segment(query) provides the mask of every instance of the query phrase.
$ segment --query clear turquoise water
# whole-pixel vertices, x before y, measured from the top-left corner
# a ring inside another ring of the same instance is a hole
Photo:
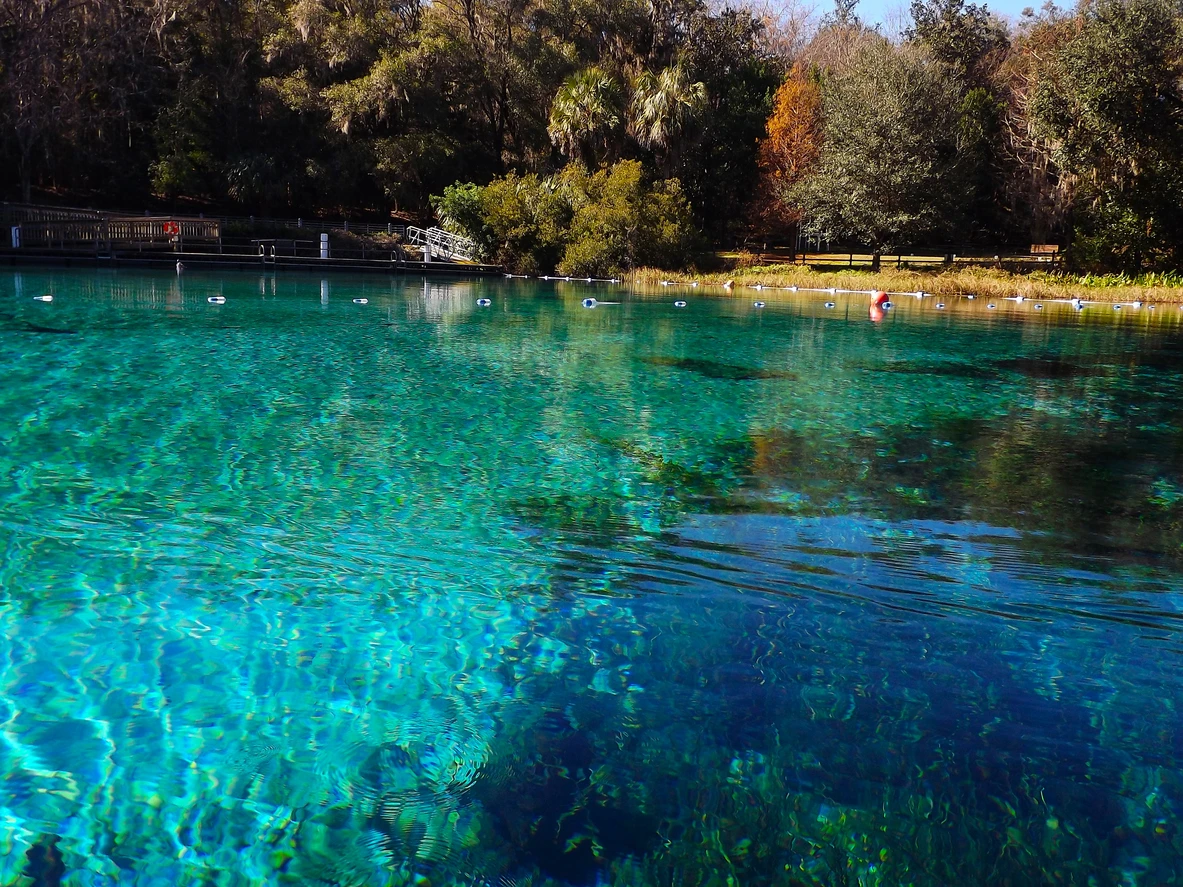
[[[489,281],[25,272],[0,274],[0,885],[950,885],[1159,885],[1183,882],[1183,637],[1180,632],[1183,553],[1183,329],[1175,315],[1068,311],[905,304],[872,325],[860,300],[825,310],[818,295],[739,297]],[[582,309],[586,295],[622,303]]]

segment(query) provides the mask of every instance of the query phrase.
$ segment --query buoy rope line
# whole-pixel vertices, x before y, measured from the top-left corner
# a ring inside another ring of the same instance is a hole
[[[756,284],[749,287],[759,290],[766,289],[779,289],[795,292],[815,292],[833,294],[870,295],[874,306],[889,309],[894,306],[888,297],[895,296],[910,296],[920,299],[934,295],[923,291],[911,291],[854,290],[835,288],[783,287],[773,287]],[[1075,297],[1045,299],[1044,302],[1070,305],[1079,311],[1090,305],[1110,304],[1115,312],[1125,307],[1136,309],[1145,308],[1153,312],[1159,306],[1154,303],[1145,304],[1140,300],[1112,303],[1087,301]],[[1032,300],[1034,310],[1043,310],[1045,305],[1021,294],[1010,297],[1003,297],[1001,301],[1009,301],[1019,304]],[[620,283],[618,279],[572,278],[544,277],[538,279],[587,282]],[[603,301],[587,297],[580,302],[584,308],[592,308],[602,305],[621,305],[621,301]],[[210,296],[206,301],[212,304],[226,304],[225,296]],[[52,302],[55,297],[51,294],[33,296],[33,301]],[[493,302],[487,298],[478,298],[475,303],[480,307],[489,307]],[[352,303],[362,305],[368,304],[368,298],[354,298]],[[677,300],[672,304],[678,308],[686,308],[688,303],[683,300]],[[977,299],[976,294],[961,294],[953,298]],[[753,307],[761,309],[767,307],[765,301],[754,301]],[[827,300],[824,304],[825,309],[834,309],[837,303]],[[529,275],[515,275],[505,274],[506,278],[527,278]],[[947,308],[943,301],[935,304],[937,311]],[[986,305],[987,310],[996,310],[996,303],[991,302]],[[662,285],[674,285],[667,281],[662,281]],[[696,281],[690,286],[698,286]],[[1183,304],[1178,308],[1183,311]]]
[[[760,291],[767,289],[791,292],[810,292],[852,295],[873,295],[883,291],[887,296],[923,298],[932,298],[935,294],[924,291],[893,291],[859,290],[832,287],[826,288],[793,286],[778,286],[757,283],[740,285]],[[536,278],[543,281],[621,284],[626,282],[619,278],[602,278],[542,275]],[[1075,298],[1043,299],[1044,303],[1070,304],[1078,310],[1089,304],[1109,304],[1101,302],[1091,302]],[[1113,310],[1119,310],[1123,307],[1155,309],[1155,304],[1144,305],[1139,299],[1131,302],[1113,303]],[[661,279],[658,284],[664,287],[677,286],[696,288],[701,285],[699,281],[686,282]],[[532,275],[503,273],[505,279],[532,279]],[[1027,296],[1018,295],[1002,299],[1020,303],[1030,300]],[[956,296],[970,300],[978,298],[977,294],[963,293]],[[728,281],[720,285],[729,291],[734,285],[733,281]],[[620,304],[590,300],[593,304],[584,307],[593,307],[600,304]],[[759,308],[766,307],[762,301],[753,305]],[[938,310],[945,309],[945,303],[937,304]],[[996,304],[987,304],[987,309],[996,309]],[[1035,310],[1043,310],[1043,304],[1036,304]],[[835,306],[827,302],[824,307],[830,308]],[[685,307],[681,304],[674,303],[678,307]]]
[[[539,280],[550,281],[578,282],[591,283],[622,283],[622,280],[615,278],[608,279],[587,277],[579,277],[547,276],[545,275],[538,278]],[[528,278],[528,275],[505,275],[508,277],[515,277]]]

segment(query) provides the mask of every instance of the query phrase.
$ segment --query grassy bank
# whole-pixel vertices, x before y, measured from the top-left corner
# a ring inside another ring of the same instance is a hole
[[[663,281],[721,286],[726,280],[733,280],[736,287],[757,285],[780,287],[790,286],[858,290],[882,289],[891,292],[924,292],[948,296],[968,294],[999,299],[1019,295],[1034,299],[1066,299],[1076,297],[1090,301],[1123,302],[1183,302],[1183,277],[1176,275],[1146,275],[1135,279],[1118,276],[1029,274],[1022,275],[984,268],[970,268],[933,272],[886,269],[878,273],[856,270],[822,271],[802,266],[782,264],[758,266],[702,274],[676,273],[647,268],[634,271],[627,276],[628,281],[643,286],[658,286]]]

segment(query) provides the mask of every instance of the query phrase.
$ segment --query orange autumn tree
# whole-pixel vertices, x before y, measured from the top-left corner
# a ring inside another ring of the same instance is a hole
[[[820,151],[822,135],[822,114],[821,91],[815,75],[798,64],[793,67],[776,93],[773,110],[766,124],[766,136],[760,143],[759,162],[761,179],[749,215],[752,226],[767,233],[787,231],[799,221],[799,212],[788,198],[789,189],[805,175],[816,161]]]

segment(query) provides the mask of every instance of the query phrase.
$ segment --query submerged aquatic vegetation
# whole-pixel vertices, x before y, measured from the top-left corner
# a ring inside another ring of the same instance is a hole
[[[793,380],[797,378],[795,374],[781,371],[739,366],[723,363],[717,361],[693,358],[647,357],[642,358],[643,362],[654,366],[671,367],[697,373],[711,379],[738,381],[765,380],[766,379]]]
[[[276,298],[258,299],[257,279],[125,280],[122,302],[90,278],[61,277],[45,321],[86,335],[0,337],[9,376],[0,396],[0,590],[0,713],[6,798],[0,806],[0,885],[129,882],[359,885],[363,887],[671,887],[677,885],[1169,884],[1183,876],[1178,625],[1183,506],[1178,470],[1181,359],[1170,328],[945,324],[940,336],[904,316],[883,326],[704,299],[683,313],[638,299],[594,313],[520,285],[350,283],[322,305],[318,281],[282,282]],[[215,335],[205,286],[225,294],[235,329]],[[487,291],[505,311],[476,311],[474,298]]]

